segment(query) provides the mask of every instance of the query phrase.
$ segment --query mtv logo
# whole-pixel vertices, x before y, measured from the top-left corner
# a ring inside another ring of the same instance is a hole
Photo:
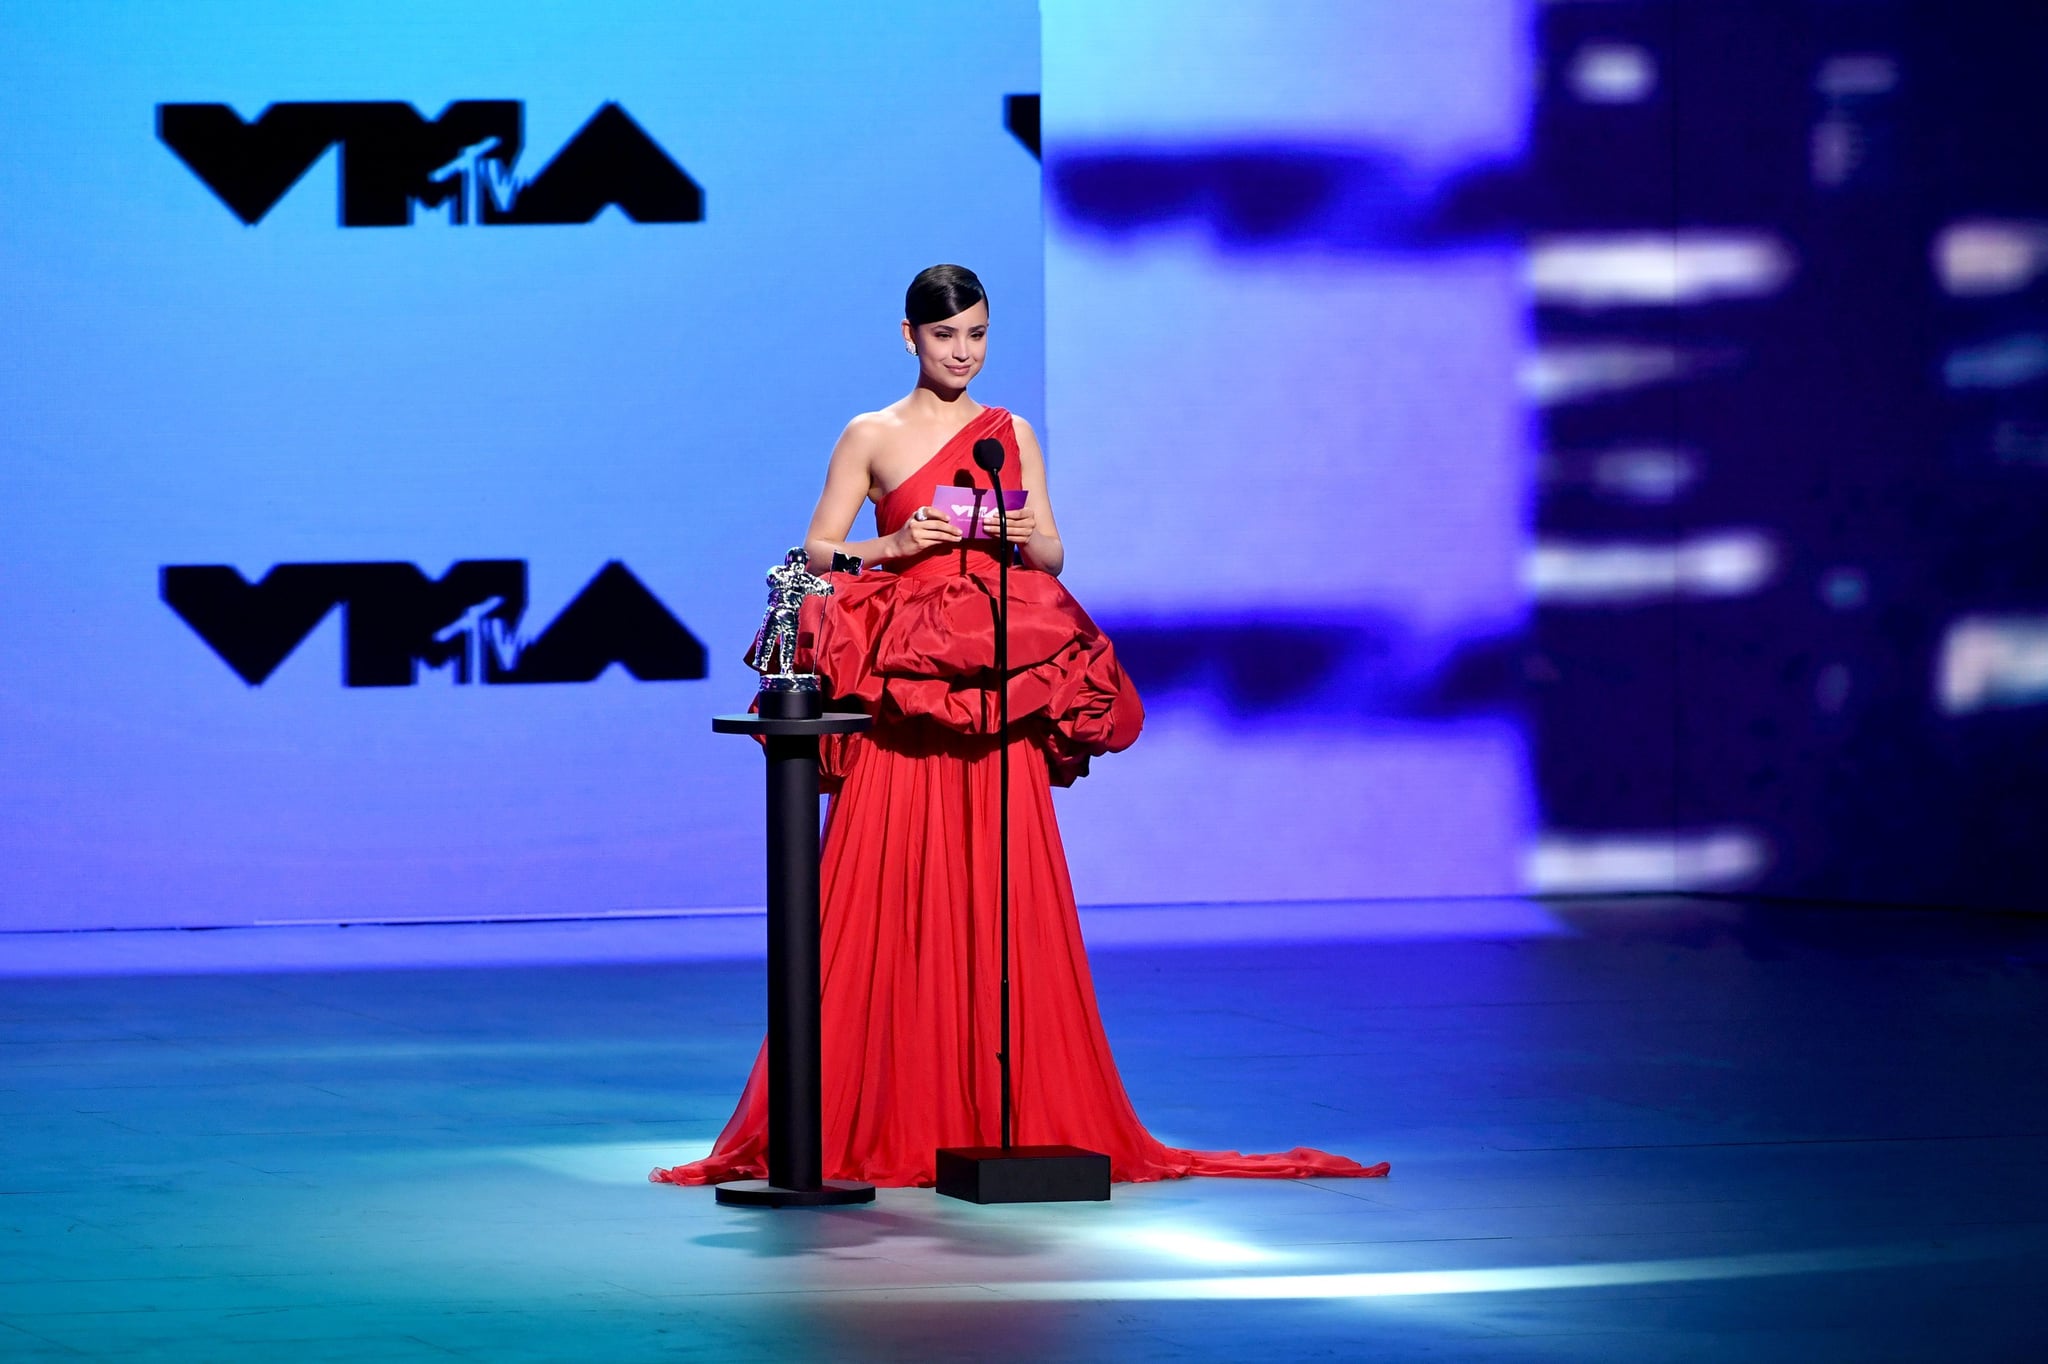
[[[349,687],[414,686],[420,665],[450,668],[457,683],[511,684],[592,681],[615,663],[639,681],[705,678],[704,646],[620,561],[609,562],[538,636],[523,640],[518,629],[527,604],[527,564],[519,560],[456,561],[440,579],[430,579],[413,563],[391,562],[278,564],[253,583],[226,565],[164,566],[160,571],[160,596],[250,687],[261,685],[333,609],[344,610],[343,681]]]
[[[545,167],[528,179],[517,173],[523,142],[523,103],[513,100],[459,100],[429,121],[408,103],[394,101],[273,103],[249,122],[221,103],[167,103],[157,106],[157,135],[246,225],[258,223],[330,147],[339,146],[339,218],[343,227],[402,226],[412,223],[414,207],[445,208],[452,222],[488,225],[581,224],[613,204],[635,223],[702,222],[705,201],[701,187],[615,102],[602,105]]]

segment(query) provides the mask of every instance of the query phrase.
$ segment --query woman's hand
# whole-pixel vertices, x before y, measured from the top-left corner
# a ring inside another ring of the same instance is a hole
[[[945,545],[959,542],[964,537],[937,508],[926,507],[920,509],[887,539],[891,549],[885,558],[896,559],[909,558],[935,545]]]
[[[1013,544],[1022,544],[1028,542],[1036,531],[1036,517],[1032,509],[1028,506],[1006,512],[1003,517],[1007,541]],[[982,534],[993,540],[998,534],[998,514],[992,509],[983,515]]]

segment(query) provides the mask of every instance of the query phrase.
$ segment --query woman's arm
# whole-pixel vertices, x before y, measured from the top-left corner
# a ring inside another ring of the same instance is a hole
[[[852,542],[846,540],[872,485],[872,456],[879,434],[865,414],[850,422],[834,448],[829,461],[825,484],[803,543],[813,572],[829,571],[835,554],[847,554],[870,565],[910,557],[932,544],[959,540],[961,534],[940,515],[922,521],[912,520],[892,535]]]
[[[1021,484],[1030,493],[1024,513],[1010,519],[1010,540],[1019,544],[1024,564],[1057,576],[1064,566],[1064,546],[1059,536],[1050,501],[1042,452],[1030,424],[1020,417],[1013,418],[1020,455]]]

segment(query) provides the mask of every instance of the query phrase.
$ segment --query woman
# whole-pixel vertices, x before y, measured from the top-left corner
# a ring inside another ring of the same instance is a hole
[[[972,271],[946,264],[922,271],[909,287],[901,333],[920,375],[907,397],[851,421],[835,447],[805,544],[815,571],[848,554],[870,571],[833,574],[834,595],[813,599],[804,621],[815,667],[839,699],[856,699],[876,717],[870,733],[828,742],[823,763],[831,799],[822,852],[823,1130],[826,1176],[892,1186],[933,1184],[935,1149],[999,1141],[997,827],[1000,731],[993,685],[996,522],[966,538],[934,503],[939,486],[990,486],[971,454],[977,440],[1001,441],[1005,485],[1028,491],[1024,508],[1007,516],[1010,583],[1011,836],[1014,1129],[1018,1144],[1069,1144],[1109,1154],[1117,1181],[1213,1175],[1377,1175],[1387,1170],[1304,1148],[1273,1156],[1171,1149],[1151,1138],[1130,1106],[1101,1026],[1048,788],[1082,775],[1091,756],[1127,748],[1142,726],[1143,710],[1107,639],[1056,580],[1066,557],[1049,501],[1043,457],[1028,423],[967,393],[986,356],[988,301]],[[734,1114],[706,1159],[651,1174],[656,1181],[697,1185],[766,1174],[765,1047]],[[863,501],[875,503],[877,537],[847,540]]]

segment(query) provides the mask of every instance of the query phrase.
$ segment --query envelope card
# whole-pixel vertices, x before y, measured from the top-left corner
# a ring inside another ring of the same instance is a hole
[[[985,531],[980,517],[993,511],[995,506],[993,490],[953,485],[938,485],[934,490],[931,505],[945,514],[949,522],[967,538],[994,538],[993,529]],[[1025,507],[1028,497],[1028,489],[1004,489],[1003,502],[1006,511],[1013,512]]]

